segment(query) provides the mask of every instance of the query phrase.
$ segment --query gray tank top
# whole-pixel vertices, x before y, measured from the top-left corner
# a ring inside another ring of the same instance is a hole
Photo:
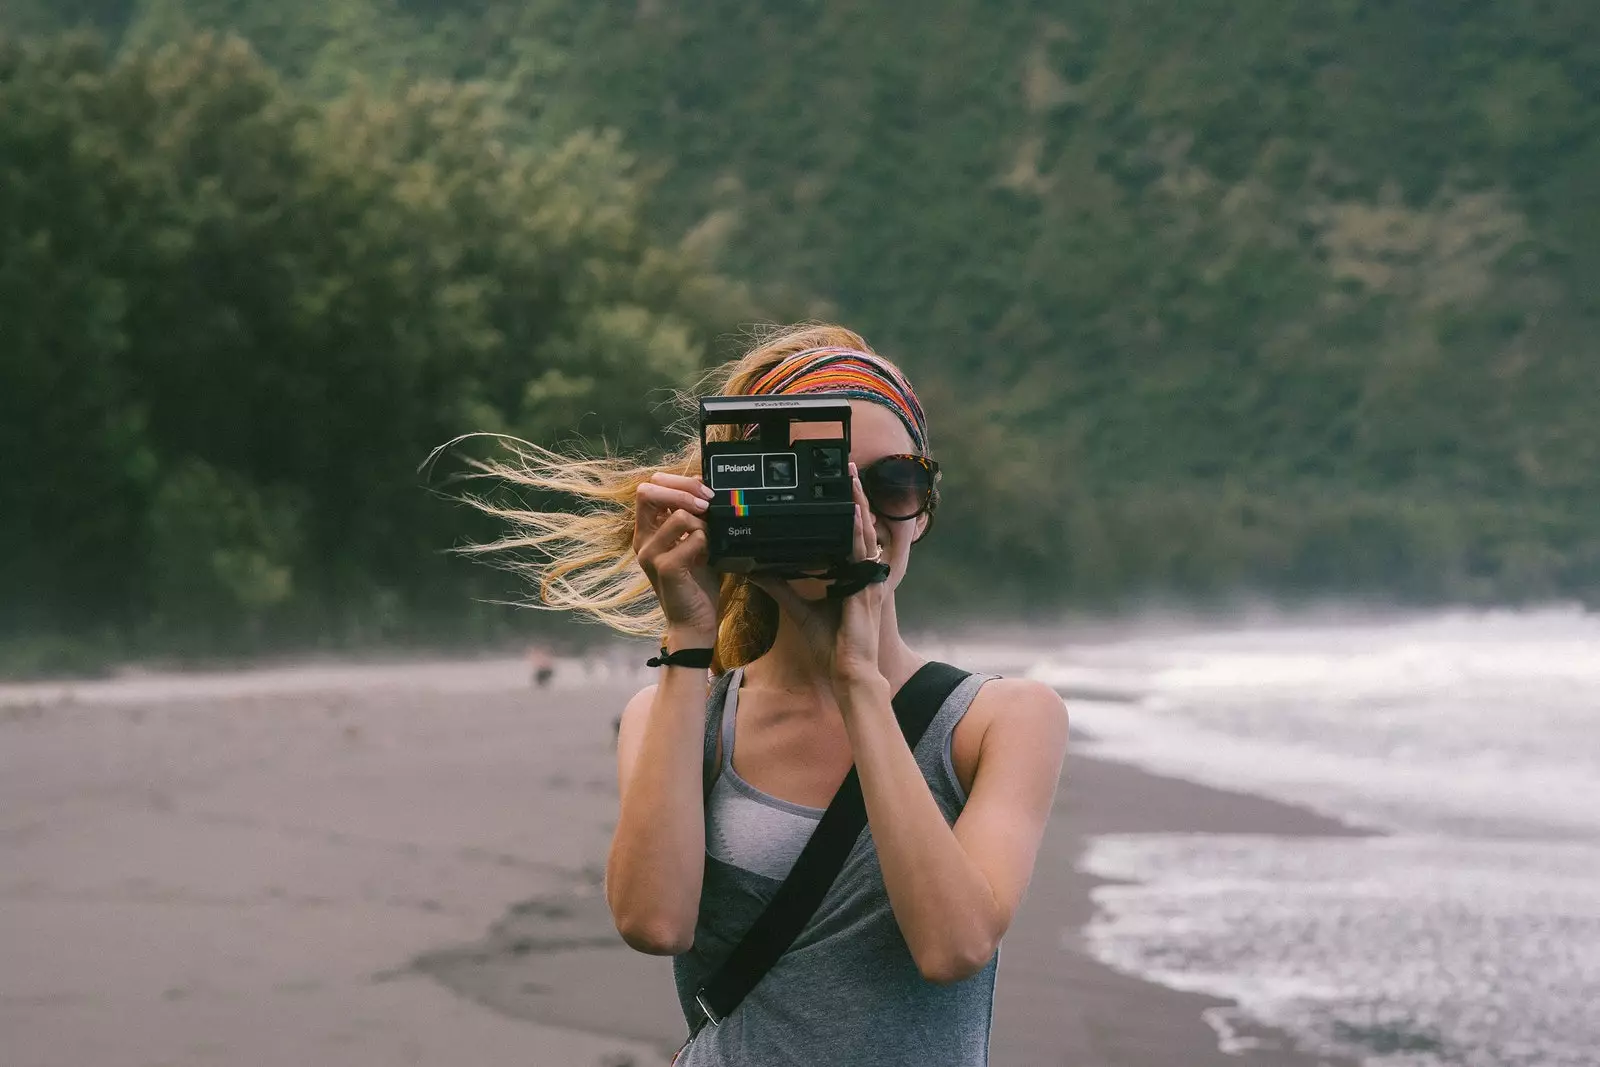
[[[705,1026],[677,1060],[678,1067],[734,1067],[825,1064],[850,1067],[938,1064],[965,1067],[986,1066],[997,958],[963,982],[942,986],[926,981],[918,973],[892,912],[869,828],[857,840],[833,886],[795,942],[733,1013],[718,1026]],[[705,739],[706,770],[717,775],[706,805],[707,856],[693,948],[674,959],[675,983],[686,1022],[700,1018],[693,995],[756,919],[792,865],[821,812],[768,796],[731,772],[733,721],[742,671],[732,671],[717,680],[709,697]],[[946,820],[953,823],[966,802],[950,761],[950,736],[988,676],[972,675],[955,688],[913,753]],[[723,759],[717,760],[718,735],[723,735]]]

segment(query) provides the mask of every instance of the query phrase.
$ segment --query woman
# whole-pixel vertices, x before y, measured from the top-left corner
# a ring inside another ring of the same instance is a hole
[[[998,948],[1028,884],[1061,770],[1069,726],[1055,692],[1034,682],[972,676],[949,695],[913,752],[897,723],[890,699],[926,662],[899,634],[895,597],[918,540],[927,533],[938,498],[921,406],[899,370],[842,327],[810,326],[777,333],[721,372],[721,393],[846,392],[851,395],[851,470],[856,507],[854,558],[886,561],[889,577],[840,600],[826,600],[822,582],[719,577],[706,563],[706,507],[696,439],[656,471],[535,451],[512,477],[526,485],[574,493],[602,506],[585,514],[511,513],[526,535],[504,543],[544,550],[552,559],[537,574],[545,604],[581,609],[622,630],[659,636],[668,652],[713,649],[712,671],[670,664],[625,706],[618,739],[620,811],[606,868],[606,898],[623,939],[641,952],[674,956],[679,995],[693,1036],[676,1061],[680,1066],[804,1064],[985,1064]],[[771,898],[852,765],[857,772],[869,829],[806,928],[727,1018],[708,1020],[694,996]]]

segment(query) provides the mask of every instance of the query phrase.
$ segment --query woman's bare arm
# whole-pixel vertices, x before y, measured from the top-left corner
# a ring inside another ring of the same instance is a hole
[[[705,845],[702,770],[704,728],[708,685],[703,669],[667,668],[659,685],[648,687],[631,699],[623,714],[618,735],[620,810],[607,861],[605,894],[617,928],[629,945],[642,952],[664,955],[682,953],[692,944],[702,884]]]
[[[980,745],[978,764],[968,802],[953,828],[946,822],[895,720],[887,684],[880,679],[846,687],[840,695],[874,840],[894,915],[921,974],[933,982],[957,982],[986,966],[1013,919],[1029,881],[1056,790],[1067,742],[1068,717],[1059,696],[1047,687],[1029,681],[995,680],[982,687],[969,714],[982,710],[990,720]]]
[[[703,876],[704,832],[701,761],[708,678],[703,668],[665,667],[658,685],[644,689],[630,701],[619,724],[618,749],[620,812],[607,862],[606,895],[616,926],[629,946],[650,954],[677,954],[692,945]],[[664,644],[673,651],[715,645],[719,578],[708,566],[705,514],[711,493],[698,479],[659,471],[636,489],[633,550],[655,593],[667,623]]]

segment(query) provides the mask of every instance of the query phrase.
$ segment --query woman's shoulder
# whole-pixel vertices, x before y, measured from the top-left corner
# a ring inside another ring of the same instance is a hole
[[[1036,731],[1051,735],[1066,729],[1069,721],[1068,709],[1062,697],[1054,688],[1033,679],[987,676],[972,699],[966,718],[984,734],[994,725],[1004,722],[1006,730]]]
[[[612,719],[613,733],[619,750],[631,740],[639,736],[648,717],[653,703],[657,685],[651,684],[642,688],[627,701],[621,713]]]
[[[985,678],[956,727],[951,740],[953,769],[962,788],[970,794],[981,763],[1014,769],[1020,757],[1025,763],[1037,758],[1043,764],[1054,760],[1059,767],[1058,754],[1065,744],[1069,718],[1064,701],[1054,689],[1035,680],[992,676],[977,672]]]
[[[643,724],[648,720],[659,685],[652,682],[638,690],[626,703],[620,715],[615,718],[614,725],[619,735],[630,730],[642,729]],[[707,690],[708,701],[718,696],[729,677],[729,673],[710,679]]]
[[[1046,683],[1032,679],[989,674],[982,671],[973,671],[986,679],[979,691],[980,696],[987,693],[991,700],[998,696],[1006,699],[1064,707],[1064,702],[1058,691]]]
[[[937,660],[968,675],[975,675],[983,680],[973,700],[973,705],[1018,707],[1025,709],[1023,714],[1065,715],[1065,704],[1062,697],[1053,687],[1034,679],[1009,677],[945,660]],[[931,657],[926,662],[934,662],[938,657]]]
[[[652,682],[638,690],[625,704],[622,714],[622,718],[625,722],[632,718],[642,717],[647,714],[653,702],[658,685]]]
[[[658,683],[650,683],[641,688],[631,696],[624,706],[623,716],[625,720],[630,713],[637,714],[648,711],[654,700],[655,695],[659,687]],[[715,694],[730,681],[733,671],[714,676],[708,675],[707,688],[708,697]]]

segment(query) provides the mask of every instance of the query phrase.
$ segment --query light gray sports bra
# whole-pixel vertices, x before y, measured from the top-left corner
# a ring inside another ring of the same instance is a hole
[[[738,668],[729,684],[721,722],[721,757],[719,770],[706,805],[706,843],[708,853],[718,861],[779,881],[786,877],[823,814],[823,809],[794,804],[761,791],[739,776],[733,766],[736,715],[743,670]]]
[[[720,766],[706,804],[706,841],[708,854],[717,860],[746,871],[779,881],[786,877],[823,814],[823,809],[796,804],[773,796],[751,785],[734,770],[733,763],[736,718],[743,668],[732,671],[720,723],[721,753]],[[953,769],[951,753],[952,732],[944,737],[944,764],[959,800],[964,804],[966,798]]]

